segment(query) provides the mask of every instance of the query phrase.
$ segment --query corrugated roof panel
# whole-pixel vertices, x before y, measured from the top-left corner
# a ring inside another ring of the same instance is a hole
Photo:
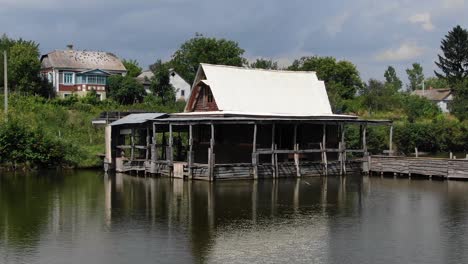
[[[161,117],[167,115],[164,113],[141,113],[137,114],[131,114],[124,117],[110,124],[112,126],[130,124],[141,124],[146,122],[147,121]]]

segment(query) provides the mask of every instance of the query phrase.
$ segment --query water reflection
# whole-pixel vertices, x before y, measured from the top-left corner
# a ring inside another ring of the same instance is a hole
[[[209,262],[214,263],[282,262],[323,263],[420,263],[456,263],[468,260],[466,236],[468,232],[468,183],[419,180],[370,178],[361,176],[254,181],[203,182],[161,178],[138,178],[122,174],[104,175],[99,172],[87,171],[74,173],[49,173],[33,175],[0,175],[0,263],[155,263]]]

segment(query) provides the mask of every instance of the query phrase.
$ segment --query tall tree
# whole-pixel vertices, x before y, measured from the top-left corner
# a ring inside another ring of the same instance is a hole
[[[238,43],[233,41],[224,39],[208,38],[196,33],[196,36],[182,44],[178,50],[173,54],[170,63],[174,70],[190,83],[192,83],[194,79],[200,63],[220,64],[222,65],[241,66],[247,64],[247,60],[243,56],[245,51],[239,47]]]
[[[411,91],[413,91],[417,89],[421,86],[423,81],[424,81],[424,77],[423,70],[422,66],[418,63],[413,63],[411,69],[406,69],[406,72],[408,76],[409,82],[408,89]]]
[[[370,79],[360,92],[364,105],[370,112],[387,111],[391,110],[398,107],[399,101],[398,94],[392,84],[384,83],[380,81],[374,79]]]
[[[154,75],[151,80],[150,88],[154,95],[158,97],[161,101],[163,105],[170,103],[175,101],[175,92],[174,88],[170,83],[170,68],[169,63],[164,63],[160,60],[158,60],[150,67]]]
[[[430,78],[426,78],[424,82],[425,82],[425,86],[426,88],[430,88],[430,87],[438,89],[443,88],[448,88],[450,87],[446,79],[444,78],[432,77],[428,77]]]
[[[385,71],[384,75],[386,82],[386,84],[392,86],[395,91],[397,91],[401,89],[402,87],[402,82],[397,75],[395,68],[391,66],[388,66],[387,70]]]
[[[442,72],[435,71],[436,76],[440,78],[445,78],[452,86],[457,83],[468,77],[468,31],[458,25],[448,32],[448,33],[442,41],[440,47],[442,51],[443,55],[438,55],[438,62],[435,62]]]
[[[261,59],[256,59],[256,61],[251,63],[250,66],[252,68],[266,69],[270,69],[277,70],[278,68],[278,63],[272,60],[270,60],[259,58]]]
[[[108,96],[114,100],[121,104],[131,104],[141,102],[146,94],[146,92],[142,84],[135,80],[136,79],[129,76],[113,75],[108,78]]]
[[[315,71],[319,79],[324,81],[326,84],[327,92],[333,108],[337,112],[342,112],[344,110],[343,100],[346,100],[354,98],[358,90],[362,89],[363,83],[359,75],[359,73],[355,65],[348,61],[338,61],[332,57],[322,57],[314,56],[312,57],[303,57],[294,61],[292,65],[288,67],[288,70],[305,71]]]
[[[129,60],[124,59],[122,62],[127,70],[127,75],[134,78],[141,74],[142,73],[142,69],[139,64],[136,60],[129,59]]]

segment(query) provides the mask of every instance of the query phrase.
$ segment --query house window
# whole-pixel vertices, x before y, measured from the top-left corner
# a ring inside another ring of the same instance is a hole
[[[71,73],[65,72],[67,73],[63,73],[63,84],[73,84],[73,73]]]
[[[92,75],[85,76],[83,76],[83,81],[86,77],[87,81],[86,84],[96,84],[105,85],[106,83],[106,77],[104,76]]]
[[[185,90],[181,90],[181,96],[184,97],[185,95]]]
[[[52,73],[49,72],[47,76],[48,76],[48,80],[51,84],[53,81],[53,77]]]

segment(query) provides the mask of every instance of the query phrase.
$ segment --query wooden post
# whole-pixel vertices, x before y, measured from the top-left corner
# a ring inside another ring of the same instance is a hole
[[[153,137],[152,141],[151,158],[153,162],[156,162],[158,160],[157,149],[156,144],[157,146],[157,128],[156,124],[153,124]]]
[[[273,175],[273,178],[276,178],[277,175],[275,157],[275,123],[273,123],[272,126],[272,139],[271,152],[272,150],[271,159]]]
[[[364,173],[365,172],[368,173],[369,171],[370,162],[368,153],[367,144],[367,124],[363,125],[362,139],[363,149],[363,155],[364,163],[362,164],[366,164]]]
[[[342,175],[346,174],[346,170],[345,165],[346,167],[345,160],[346,153],[345,140],[345,128],[344,124],[341,124],[340,127],[341,132],[341,136],[339,145],[340,155],[340,175]]]
[[[174,177],[174,155],[173,148],[174,140],[174,136],[172,132],[172,124],[169,124],[169,146],[167,155],[168,155],[167,159],[169,162],[169,168],[170,172],[169,173],[169,177]]]
[[[419,148],[415,147],[415,157],[418,158],[419,156],[418,149]]]
[[[294,161],[296,169],[296,175],[297,177],[301,177],[300,164],[300,159],[298,151],[299,151],[299,145],[297,142],[297,134],[298,126],[296,123],[294,126],[294,136],[293,140],[294,148]]]
[[[135,149],[134,136],[135,132],[134,128],[131,128],[131,155],[130,160],[134,160],[134,147]]]
[[[208,168],[209,174],[209,181],[213,181],[214,179],[214,174],[215,156],[214,152],[215,138],[215,133],[214,124],[212,124],[210,125],[211,131],[211,135],[209,152],[208,157],[208,162],[209,170]]]
[[[192,169],[193,163],[193,157],[194,159],[193,152],[193,127],[191,123],[189,126],[189,143],[188,160],[188,164],[189,176],[188,174],[189,179],[192,179],[193,175]]]
[[[254,179],[258,179],[258,157],[256,152],[257,138],[257,125],[255,122],[254,127],[253,136],[252,155],[253,176]]]
[[[150,143],[150,136],[149,127],[147,127],[146,130],[146,146],[145,161],[148,161],[149,159]]]
[[[453,159],[453,153],[451,151],[449,154],[449,159]]]
[[[323,131],[321,147],[322,149],[322,161],[324,168],[324,174],[327,175],[328,175],[328,169],[327,154],[326,149],[327,151],[326,144],[326,124],[323,124]]]
[[[392,156],[393,154],[393,125],[391,125],[390,128],[389,143],[389,156]]]

